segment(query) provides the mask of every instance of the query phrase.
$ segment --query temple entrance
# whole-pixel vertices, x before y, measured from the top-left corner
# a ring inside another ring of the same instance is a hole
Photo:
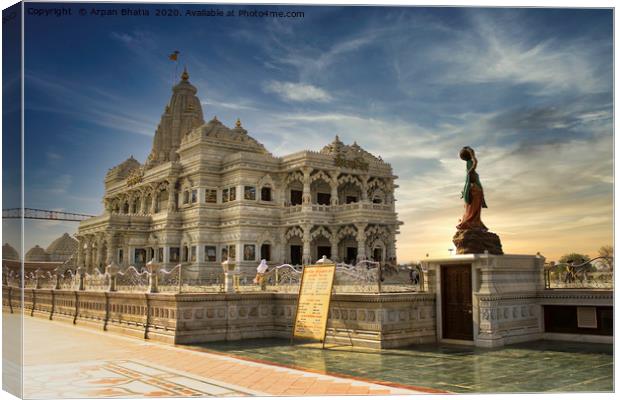
[[[472,297],[471,270],[471,265],[468,264],[464,265],[442,265],[441,268],[442,334],[442,338],[446,339],[473,340]]]
[[[346,250],[346,255],[345,262],[348,264],[354,265],[356,263],[357,259],[357,247],[347,247]]]
[[[296,245],[291,245],[290,248],[290,256],[291,264],[294,265],[301,265],[302,263],[302,246]]]

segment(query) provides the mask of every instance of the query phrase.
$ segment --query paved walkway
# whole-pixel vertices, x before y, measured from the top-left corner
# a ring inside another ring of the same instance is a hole
[[[211,396],[223,397],[228,396],[276,395],[289,396],[314,395],[367,395],[416,394],[420,391],[363,381],[308,372],[215,354],[195,351],[76,326],[63,322],[50,321],[26,316],[24,320],[24,398],[144,397]],[[4,318],[18,318],[13,315]]]

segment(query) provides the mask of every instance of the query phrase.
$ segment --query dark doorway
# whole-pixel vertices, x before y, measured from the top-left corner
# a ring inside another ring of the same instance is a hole
[[[442,325],[442,336],[446,339],[473,340],[472,298],[471,273],[471,265],[441,265],[441,272]]]
[[[348,264],[355,264],[357,260],[357,248],[355,247],[347,247],[346,250],[346,258],[345,262]]]
[[[329,246],[317,246],[317,256],[319,259],[325,256],[329,259],[331,259],[331,247]]]
[[[345,201],[346,204],[356,203],[358,202],[358,198],[355,196],[346,196]]]
[[[267,261],[271,261],[271,249],[269,244],[263,244],[260,251],[261,253],[261,260],[263,259]]]
[[[290,193],[291,201],[291,205],[301,205],[302,203],[303,192],[298,190],[291,190]]]
[[[383,255],[383,249],[381,248],[375,248],[373,251],[373,261],[378,262],[382,262],[383,260],[382,253]]]
[[[291,264],[294,265],[301,265],[302,263],[302,246],[296,245],[291,245],[290,248],[291,260]]]

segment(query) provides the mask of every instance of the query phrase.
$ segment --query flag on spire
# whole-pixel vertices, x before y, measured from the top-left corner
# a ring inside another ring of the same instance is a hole
[[[178,50],[176,50],[171,54],[169,56],[169,60],[173,61],[177,61],[180,53]]]

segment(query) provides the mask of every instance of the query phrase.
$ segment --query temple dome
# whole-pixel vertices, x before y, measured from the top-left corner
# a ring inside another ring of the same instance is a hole
[[[9,260],[19,260],[19,254],[12,246],[7,243],[5,243],[2,248],[2,259]]]
[[[110,169],[106,175],[106,181],[115,181],[122,180],[128,177],[131,172],[141,167],[141,164],[132,156],[120,164]]]
[[[351,145],[346,145],[336,136],[333,142],[325,146],[320,152],[322,154],[329,155],[341,160],[345,160],[345,162],[352,161],[363,164],[364,163],[384,163],[380,156],[378,157],[365,150],[355,142]]]
[[[47,247],[46,251],[49,256],[50,261],[65,261],[71,257],[76,251],[78,247],[78,241],[70,236],[68,233],[64,233],[63,235],[55,240]]]
[[[264,154],[270,154],[260,142],[248,135],[247,131],[242,126],[239,120],[235,123],[235,128],[230,128],[226,126],[215,117],[207,123],[191,131],[184,139],[182,143],[184,145],[197,139],[208,142],[211,146],[227,149],[234,152],[241,151]]]
[[[32,248],[26,253],[25,260],[28,261],[50,261],[49,256],[45,250],[37,245],[34,245],[36,246]]]

